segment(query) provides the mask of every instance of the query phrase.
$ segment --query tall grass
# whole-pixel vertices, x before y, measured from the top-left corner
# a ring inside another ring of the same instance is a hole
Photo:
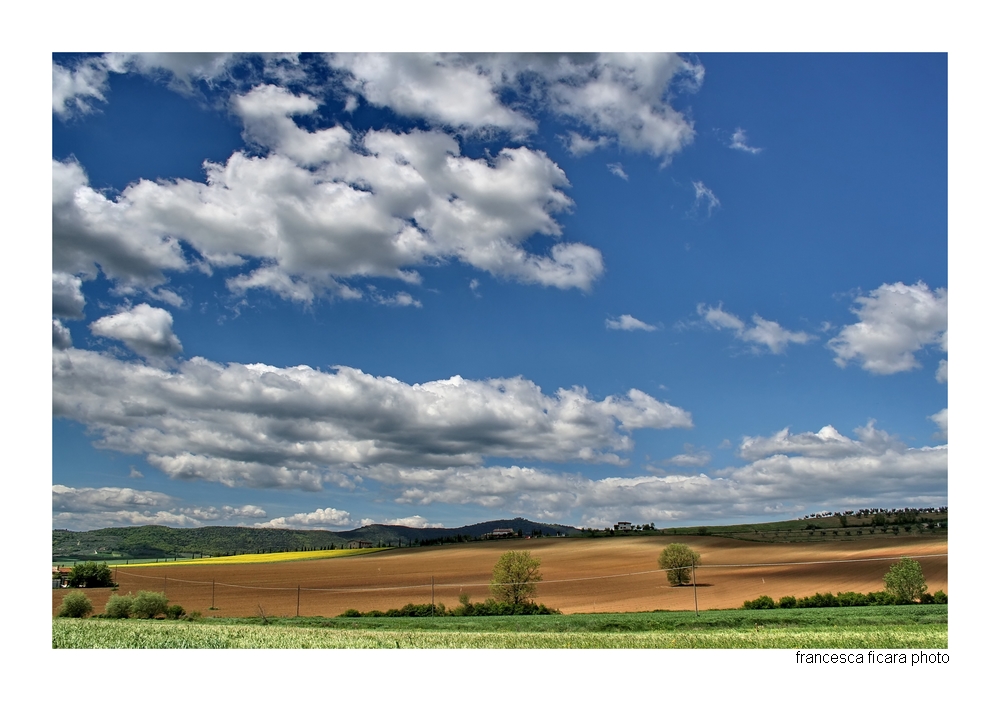
[[[341,629],[274,625],[156,621],[54,619],[53,624],[53,648],[198,648],[202,649],[225,648],[281,649],[298,648],[456,648],[521,649],[568,648],[576,649],[705,648],[714,649],[753,648],[804,649],[808,648],[893,649],[947,647],[947,624],[916,624],[877,626],[811,627],[799,629],[778,627],[738,630],[718,629],[674,631],[621,632],[457,631]]]

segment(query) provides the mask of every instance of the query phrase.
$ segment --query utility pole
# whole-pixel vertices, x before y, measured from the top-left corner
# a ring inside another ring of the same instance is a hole
[[[212,603],[211,607],[214,611],[215,607],[215,581],[213,577],[212,584]]]
[[[434,592],[434,579],[433,574],[431,578],[432,596],[432,608],[431,615],[433,616],[435,615]]]
[[[300,585],[298,586],[297,587],[297,593],[296,614],[296,618],[299,617],[300,601],[300,595],[301,589]]]
[[[693,586],[694,592],[694,599],[696,616],[699,616],[698,610],[697,591],[696,572],[696,568],[693,564],[692,567]]]

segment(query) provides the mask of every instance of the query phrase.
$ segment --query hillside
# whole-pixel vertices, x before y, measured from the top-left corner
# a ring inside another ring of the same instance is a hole
[[[368,541],[379,544],[404,546],[475,540],[499,528],[510,528],[525,535],[580,535],[579,529],[556,524],[544,524],[519,518],[491,521],[455,528],[415,528],[403,526],[375,524],[347,531],[301,530],[231,527],[172,528],[163,526],[146,526],[111,528],[79,532],[58,529],[52,531],[52,561],[75,559],[98,558],[103,560],[226,555],[240,553],[326,549],[346,547],[351,541]]]
[[[403,547],[463,542],[480,539],[494,530],[508,528],[525,536],[566,536],[607,537],[669,535],[712,535],[751,541],[778,542],[872,539],[887,535],[903,537],[927,534],[947,538],[947,506],[927,509],[869,509],[811,516],[806,518],[766,523],[661,528],[648,530],[580,529],[566,525],[540,523],[521,518],[489,521],[455,528],[415,528],[397,525],[374,524],[346,531],[272,529],[243,527],[172,528],[163,526],[139,526],[83,531],[53,530],[53,561],[89,559],[113,560],[224,555],[228,554],[345,548],[353,541],[367,541],[373,544]]]

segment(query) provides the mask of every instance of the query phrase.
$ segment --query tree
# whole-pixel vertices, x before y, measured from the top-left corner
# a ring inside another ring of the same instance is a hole
[[[536,592],[535,582],[541,581],[542,577],[539,571],[540,560],[531,557],[530,551],[508,551],[501,556],[494,567],[490,587],[491,594],[500,602],[516,605],[532,601]]]
[[[902,557],[899,562],[892,566],[883,578],[886,591],[899,601],[905,603],[910,603],[926,592],[927,586],[919,562],[910,558]]]
[[[672,586],[677,586],[689,583],[692,568],[700,563],[700,555],[692,550],[689,546],[677,543],[671,543],[661,553],[658,560],[659,567],[665,570],[669,581]]]
[[[113,586],[113,573],[107,564],[89,561],[82,563],[77,563],[72,570],[69,579],[69,587],[109,587]]]

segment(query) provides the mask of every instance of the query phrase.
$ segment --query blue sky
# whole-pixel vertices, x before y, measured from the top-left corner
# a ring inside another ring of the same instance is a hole
[[[257,525],[340,530],[374,522],[453,526],[511,516],[598,528],[622,519],[662,526],[773,520],[829,509],[947,505],[948,65],[945,54],[706,54],[670,55],[394,55],[54,54],[53,58],[52,174],[53,180],[53,526],[76,529],[121,525]]]

